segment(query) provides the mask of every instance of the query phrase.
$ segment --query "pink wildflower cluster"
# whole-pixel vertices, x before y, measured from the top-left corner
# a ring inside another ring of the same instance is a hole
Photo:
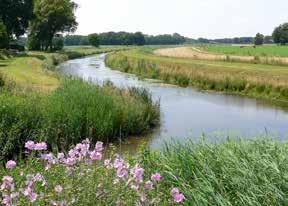
[[[113,185],[121,184],[125,188],[134,192],[139,198],[137,205],[151,205],[155,204],[157,197],[149,198],[149,192],[154,190],[157,194],[157,184],[163,179],[160,173],[151,174],[146,180],[145,170],[137,163],[131,166],[128,162],[122,159],[120,155],[116,154],[109,159],[102,161],[104,148],[102,142],[97,142],[95,147],[91,147],[90,140],[86,139],[69,150],[67,154],[59,153],[56,155],[50,152],[46,152],[47,148],[47,144],[44,142],[36,143],[32,141],[27,141],[25,144],[25,148],[29,151],[36,151],[39,155],[40,159],[44,162],[45,170],[50,170],[55,164],[58,168],[63,166],[66,171],[67,175],[72,175],[73,172],[77,171],[76,175],[82,175],[86,172],[78,169],[83,167],[83,162],[87,167],[87,171],[92,164],[94,164],[106,170],[106,174],[113,174],[113,179],[111,183]],[[60,196],[65,192],[65,188],[59,184],[51,185],[46,180],[43,175],[39,173],[35,174],[28,174],[25,176],[23,171],[20,171],[20,177],[26,177],[26,180],[16,192],[12,176],[3,176],[0,190],[2,197],[1,205],[18,205],[17,201],[21,196],[31,203],[35,202],[40,198],[44,197],[44,191],[47,191],[48,186],[54,188],[52,197],[57,195]],[[171,195],[175,203],[180,203],[184,201],[185,197],[176,187],[171,190]],[[102,183],[99,183],[97,187],[96,198],[99,199],[103,197],[106,191]],[[56,200],[49,200],[49,205],[62,206],[69,204],[65,199],[60,200]],[[16,167],[16,162],[10,159],[6,164],[6,167],[9,171]],[[40,191],[35,191],[40,189],[43,188],[42,192]],[[74,200],[70,200],[72,204]]]

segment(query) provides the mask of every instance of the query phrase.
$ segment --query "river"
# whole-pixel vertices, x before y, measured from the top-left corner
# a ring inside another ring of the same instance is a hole
[[[160,100],[161,108],[161,122],[160,127],[144,137],[131,137],[122,145],[125,150],[132,150],[140,144],[147,144],[154,148],[158,148],[165,142],[173,140],[182,141],[188,138],[198,139],[204,137],[210,141],[217,141],[225,139],[229,136],[234,138],[243,137],[247,138],[268,136],[278,138],[282,140],[288,138],[288,110],[260,100],[240,96],[230,95],[213,92],[200,91],[191,87],[187,88],[182,88],[177,86],[165,84],[154,80],[141,80],[134,75],[124,73],[107,68],[104,63],[105,55],[92,56],[68,61],[58,67],[58,71],[67,75],[80,77],[86,80],[101,84],[105,81],[109,80],[119,87],[145,87],[151,92],[154,100]]]

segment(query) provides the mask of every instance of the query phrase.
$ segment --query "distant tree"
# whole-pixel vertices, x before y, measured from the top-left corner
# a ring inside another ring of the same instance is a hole
[[[264,41],[264,35],[263,35],[259,33],[257,33],[254,39],[254,44],[257,45],[263,45]]]
[[[134,44],[140,46],[146,45],[145,44],[145,39],[144,35],[140,32],[136,32],[134,35]]]
[[[98,34],[94,33],[95,34],[90,34],[88,37],[88,41],[90,44],[91,45],[95,47],[99,47],[100,43],[100,39]]]
[[[206,43],[204,44],[209,43],[210,43],[210,40],[205,38],[198,38],[198,42],[201,43]]]
[[[272,35],[273,39],[276,44],[280,44],[284,45],[288,43],[288,23],[285,23],[275,28]]]
[[[30,37],[35,38],[31,42],[38,41],[41,50],[49,50],[47,49],[53,50],[53,39],[57,33],[62,32],[74,32],[77,26],[76,18],[74,13],[77,7],[77,4],[70,0],[35,0],[34,7],[34,17],[31,22],[30,31]]]
[[[10,39],[11,39],[15,37],[17,38],[25,33],[27,28],[28,28],[29,22],[29,21],[32,17],[33,5],[33,0],[0,0],[0,18],[3,22],[6,27],[7,32]]]
[[[53,43],[53,51],[62,50],[64,46],[64,42],[63,37],[59,35],[59,36],[53,38],[52,45]]]
[[[273,44],[274,43],[273,38],[272,36],[265,36],[264,39],[264,43],[267,44]]]
[[[6,28],[3,22],[0,19],[0,49],[8,48],[9,44],[9,38],[7,33]]]

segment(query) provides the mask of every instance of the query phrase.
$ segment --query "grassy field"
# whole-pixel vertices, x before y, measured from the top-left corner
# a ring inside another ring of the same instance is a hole
[[[288,57],[288,46],[284,46],[270,45],[257,46],[256,48],[253,48],[252,45],[244,46],[244,48],[240,48],[239,44],[234,46],[230,45],[208,45],[199,47],[205,51],[216,53],[231,55],[235,55],[252,56],[271,56]]]
[[[287,205],[288,182],[288,143],[265,139],[261,140],[228,140],[224,142],[215,144],[202,142],[197,143],[189,142],[182,144],[175,143],[167,146],[165,150],[161,152],[145,150],[138,155],[121,157],[103,148],[100,142],[95,146],[87,140],[71,148],[69,154],[57,153],[36,149],[44,143],[38,146],[31,142],[26,145],[32,152],[25,161],[17,161],[16,166],[12,161],[6,164],[9,169],[0,169],[0,175],[5,176],[3,190],[3,197],[16,205],[49,205],[53,203],[60,205],[64,202],[68,205],[78,205],[82,206],[92,205],[157,205],[161,206],[172,205],[194,205],[221,206],[225,205],[250,206],[280,206]],[[10,189],[13,183],[13,190]]]
[[[134,73],[144,77],[160,79],[166,82],[180,85],[181,86],[195,86],[207,90],[214,90],[268,99],[286,101],[288,100],[288,71],[287,67],[274,65],[261,64],[237,62],[213,61],[186,58],[168,57],[160,56],[153,54],[154,49],[150,47],[144,47],[143,49],[139,49],[114,53],[107,56],[106,61],[107,65],[114,69],[118,69],[125,72]]]

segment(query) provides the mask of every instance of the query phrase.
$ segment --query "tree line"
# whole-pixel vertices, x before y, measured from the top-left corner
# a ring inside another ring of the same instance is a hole
[[[102,33],[98,34],[99,44],[100,45],[170,45],[181,44],[185,43],[186,39],[186,38],[176,33],[172,35],[167,34],[163,35],[158,35],[154,36],[150,35],[144,35],[140,32],[133,33],[123,32],[105,32],[107,33]],[[64,41],[65,45],[69,46],[74,45],[88,45],[89,43],[88,37],[92,35],[97,36],[94,34],[87,36],[72,35],[68,35],[64,37]]]

